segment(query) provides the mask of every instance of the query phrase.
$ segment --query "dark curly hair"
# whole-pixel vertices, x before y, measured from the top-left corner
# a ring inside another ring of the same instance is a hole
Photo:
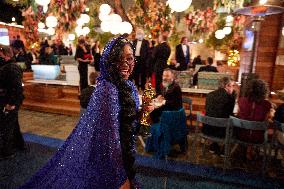
[[[260,79],[254,79],[250,81],[249,81],[246,89],[245,96],[249,98],[249,100],[256,102],[260,101],[265,99],[269,93],[269,89],[267,83],[264,81]]]

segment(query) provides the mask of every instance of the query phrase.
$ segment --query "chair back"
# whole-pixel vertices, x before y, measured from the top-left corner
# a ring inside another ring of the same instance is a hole
[[[232,116],[230,116],[232,122],[232,126],[235,127],[242,128],[244,129],[265,131],[267,130],[268,122],[266,121],[261,121],[263,122],[257,121],[251,121],[240,119],[236,117]]]
[[[192,99],[191,99],[187,97],[182,97],[182,103],[185,103],[189,105],[190,109],[191,111],[192,109]]]
[[[266,163],[268,154],[271,154],[270,149],[271,149],[268,140],[268,134],[267,130],[269,123],[268,121],[251,121],[240,119],[236,117],[232,116],[230,116],[230,117],[232,124],[232,129],[237,128],[245,129],[255,131],[264,131],[263,140],[264,138],[263,143],[256,143],[242,140],[237,137],[234,136],[233,132],[231,132],[230,141],[230,142],[245,145],[250,145],[257,146],[263,148],[264,153],[262,162],[262,166],[261,171],[263,176],[264,176],[266,168]],[[267,151],[268,149],[268,153]]]
[[[182,103],[187,104],[189,107],[189,116],[187,112],[186,114],[186,117],[189,118],[190,122],[190,126],[192,126],[192,99],[191,99],[187,97],[182,97]]]
[[[279,122],[275,120],[274,123],[274,124],[276,128],[277,129],[282,132],[284,132],[284,123]]]
[[[184,108],[179,109],[181,110],[175,111],[163,111],[162,115],[161,116],[160,123],[161,127],[161,131],[164,135],[166,139],[168,139],[172,142],[180,139],[187,135],[186,121],[186,117],[185,113]]]
[[[199,122],[200,123],[206,124],[211,126],[220,127],[228,127],[230,125],[230,121],[229,118],[218,118],[202,115],[199,113],[197,113],[197,127]]]
[[[186,121],[186,117],[185,113],[184,108],[179,109],[181,110],[175,111],[163,111],[160,121],[160,130],[161,136],[159,139],[159,146],[158,150],[156,154],[157,157],[163,157],[169,154],[170,153],[171,145],[179,143],[180,144],[185,142],[187,134]]]
[[[226,169],[227,165],[228,158],[229,140],[231,123],[229,118],[219,118],[202,115],[199,113],[197,113],[197,120],[195,130],[195,135],[193,143],[192,152],[192,160],[195,155],[196,157],[196,150],[197,136],[199,136],[207,140],[209,140],[215,142],[220,142],[224,143],[225,147],[224,162],[223,168]],[[200,123],[207,124],[205,125],[212,126],[221,128],[225,128],[226,133],[224,138],[222,137],[220,137],[208,135],[202,132],[198,133],[198,127]],[[205,142],[202,149],[203,155],[205,155]]]

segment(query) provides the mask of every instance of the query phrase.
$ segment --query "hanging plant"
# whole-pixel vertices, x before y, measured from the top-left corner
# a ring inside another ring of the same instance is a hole
[[[185,21],[187,28],[191,34],[193,40],[198,40],[202,36],[203,38],[207,38],[208,37],[206,34],[210,35],[214,30],[216,28],[217,14],[211,7],[209,7],[205,10],[201,10],[197,9],[198,10],[193,10],[187,14],[185,16]]]
[[[146,33],[151,34],[152,38],[157,38],[159,34],[163,33],[164,32],[168,32],[172,33],[173,32],[174,24],[174,19],[171,14],[171,9],[165,3],[152,1],[147,1],[147,6],[145,5],[145,1],[140,0],[135,2],[137,3],[132,7],[130,8],[128,12],[128,16],[131,21],[135,27],[144,29]]]
[[[241,47],[243,39],[243,35],[242,33],[243,29],[244,17],[240,16],[235,17],[235,18],[232,25],[232,30],[230,34],[226,35],[225,36],[223,39],[217,39],[215,36],[215,32],[218,30],[222,30],[226,25],[225,17],[223,16],[224,17],[219,17],[218,21],[217,21],[215,30],[210,34],[207,40],[205,40],[206,45],[209,47],[211,47],[217,50],[226,49],[226,50],[231,49],[241,50]]]

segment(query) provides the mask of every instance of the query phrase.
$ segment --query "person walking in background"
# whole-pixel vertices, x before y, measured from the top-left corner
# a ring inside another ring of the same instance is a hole
[[[146,79],[146,65],[148,56],[149,46],[149,42],[145,39],[144,38],[145,35],[143,30],[142,29],[138,29],[136,33],[136,38],[133,42],[133,47],[135,48],[135,52],[136,64],[134,68],[134,75],[135,83],[139,90],[140,87],[143,91],[145,89]]]
[[[190,62],[190,49],[188,43],[188,38],[186,37],[182,37],[181,40],[180,44],[176,46],[176,49],[175,56],[177,64],[178,64],[177,69],[182,71],[187,69],[188,66]]]
[[[80,77],[79,90],[80,91],[81,91],[88,86],[88,64],[92,62],[93,60],[90,53],[87,48],[85,44],[85,40],[82,38],[81,37],[78,41],[78,45],[76,49],[75,58],[75,60],[77,60],[79,64],[78,67]]]
[[[72,56],[73,54],[72,45],[70,43],[68,47],[65,48],[67,48],[67,52],[69,56]]]
[[[25,150],[25,143],[21,134],[20,129],[18,118],[18,112],[24,98],[23,92],[22,81],[22,70],[18,65],[14,63],[13,54],[10,48],[5,46],[0,46],[0,111],[0,159],[7,158],[13,156],[16,150]]]
[[[101,56],[100,51],[100,41],[96,41],[94,45],[92,46],[91,51],[93,56],[94,62],[94,64],[95,70],[99,72],[100,71],[99,64]]]
[[[159,43],[154,49],[153,58],[154,67],[155,77],[155,84],[156,92],[157,94],[161,94],[161,89],[162,77],[164,69],[168,67],[167,62],[169,57],[171,53],[171,49],[167,41],[167,38],[169,38],[165,35],[160,35],[158,39]]]

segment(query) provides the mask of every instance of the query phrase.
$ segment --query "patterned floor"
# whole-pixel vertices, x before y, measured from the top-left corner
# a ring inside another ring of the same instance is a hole
[[[38,135],[61,139],[65,140],[72,131],[78,121],[79,116],[68,116],[56,114],[37,112],[24,110],[20,110],[19,119],[22,133],[30,133]],[[202,154],[201,149],[201,142],[198,142],[197,150],[196,155],[196,160],[192,161],[190,157],[191,157],[191,152],[190,148],[192,145],[192,133],[188,137],[189,144],[189,148],[186,154],[178,153],[178,146],[174,146],[173,151],[170,156],[169,159],[180,161],[191,162],[198,164],[206,165],[216,167],[222,167],[223,163],[223,158],[217,155],[206,152],[204,156]],[[246,171],[258,174],[261,166],[261,158],[249,162],[245,161],[242,155],[243,153],[239,148],[235,153],[234,159],[232,159],[231,167],[238,170]],[[281,162],[273,162],[269,167],[268,175],[271,177],[282,178],[284,179],[283,168],[283,161]],[[151,154],[146,153],[143,148],[139,140],[137,143],[137,150],[139,154],[147,156],[151,156]]]

